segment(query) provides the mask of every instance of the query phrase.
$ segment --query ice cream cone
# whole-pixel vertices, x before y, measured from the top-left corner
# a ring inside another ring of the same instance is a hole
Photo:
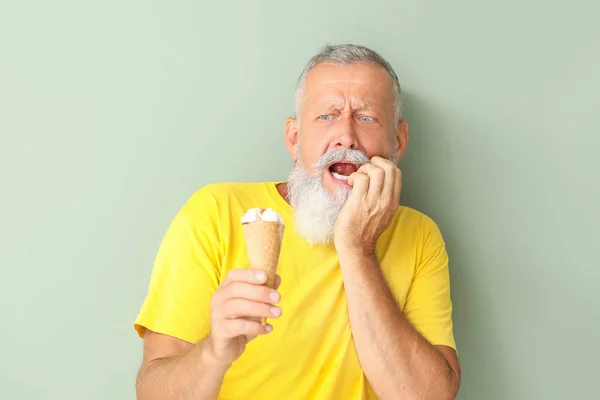
[[[271,209],[264,210],[259,208],[255,208],[247,211],[241,219],[247,248],[247,252],[249,259],[250,267],[265,271],[267,278],[265,285],[270,288],[274,288],[276,274],[280,251],[284,228],[283,219],[276,212]],[[266,325],[266,318],[261,318],[261,324]]]
[[[273,222],[258,220],[253,222],[243,224],[248,256],[250,263],[250,267],[265,271],[267,277],[266,286],[273,288],[275,280],[277,267],[282,239],[282,230],[283,226],[278,222]]]

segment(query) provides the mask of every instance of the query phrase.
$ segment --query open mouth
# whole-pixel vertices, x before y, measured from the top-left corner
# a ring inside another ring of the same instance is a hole
[[[360,166],[356,164],[342,161],[342,162],[335,163],[329,166],[329,170],[333,177],[338,180],[344,181],[348,181],[349,176],[353,173],[357,171]]]

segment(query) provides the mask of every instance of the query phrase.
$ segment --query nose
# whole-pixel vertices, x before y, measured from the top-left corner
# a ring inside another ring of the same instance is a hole
[[[344,117],[338,123],[336,127],[332,143],[333,148],[339,148],[339,147],[347,149],[355,150],[359,148],[358,140],[355,129],[352,122],[352,119]]]

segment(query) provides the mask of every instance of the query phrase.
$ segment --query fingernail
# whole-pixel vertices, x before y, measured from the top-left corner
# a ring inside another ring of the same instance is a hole
[[[278,307],[272,307],[270,310],[271,314],[277,317],[281,315],[281,309]]]
[[[274,303],[278,302],[280,299],[280,294],[276,291],[271,291],[269,295],[269,299]]]
[[[265,278],[265,273],[263,272],[256,272],[255,274],[255,278],[260,281],[263,281]]]
[[[273,329],[271,325],[267,324],[266,324],[264,328],[265,328],[266,331],[270,333]]]

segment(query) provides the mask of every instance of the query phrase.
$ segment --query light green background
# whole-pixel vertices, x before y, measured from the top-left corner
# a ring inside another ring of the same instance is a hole
[[[438,222],[447,241],[450,255],[456,332],[464,374],[460,400],[595,399],[598,393],[600,320],[599,204],[600,90],[599,6],[593,1],[430,1],[221,1],[49,1],[0,1],[0,313],[0,399],[134,399],[134,378],[141,359],[141,344],[131,326],[145,294],[155,252],[172,216],[195,190],[211,181],[284,180],[291,164],[283,145],[283,120],[291,114],[294,83],[306,60],[325,43],[361,43],[380,51],[395,67],[405,91],[406,115],[412,132],[408,155],[402,164],[405,178],[403,202],[427,213]]]

